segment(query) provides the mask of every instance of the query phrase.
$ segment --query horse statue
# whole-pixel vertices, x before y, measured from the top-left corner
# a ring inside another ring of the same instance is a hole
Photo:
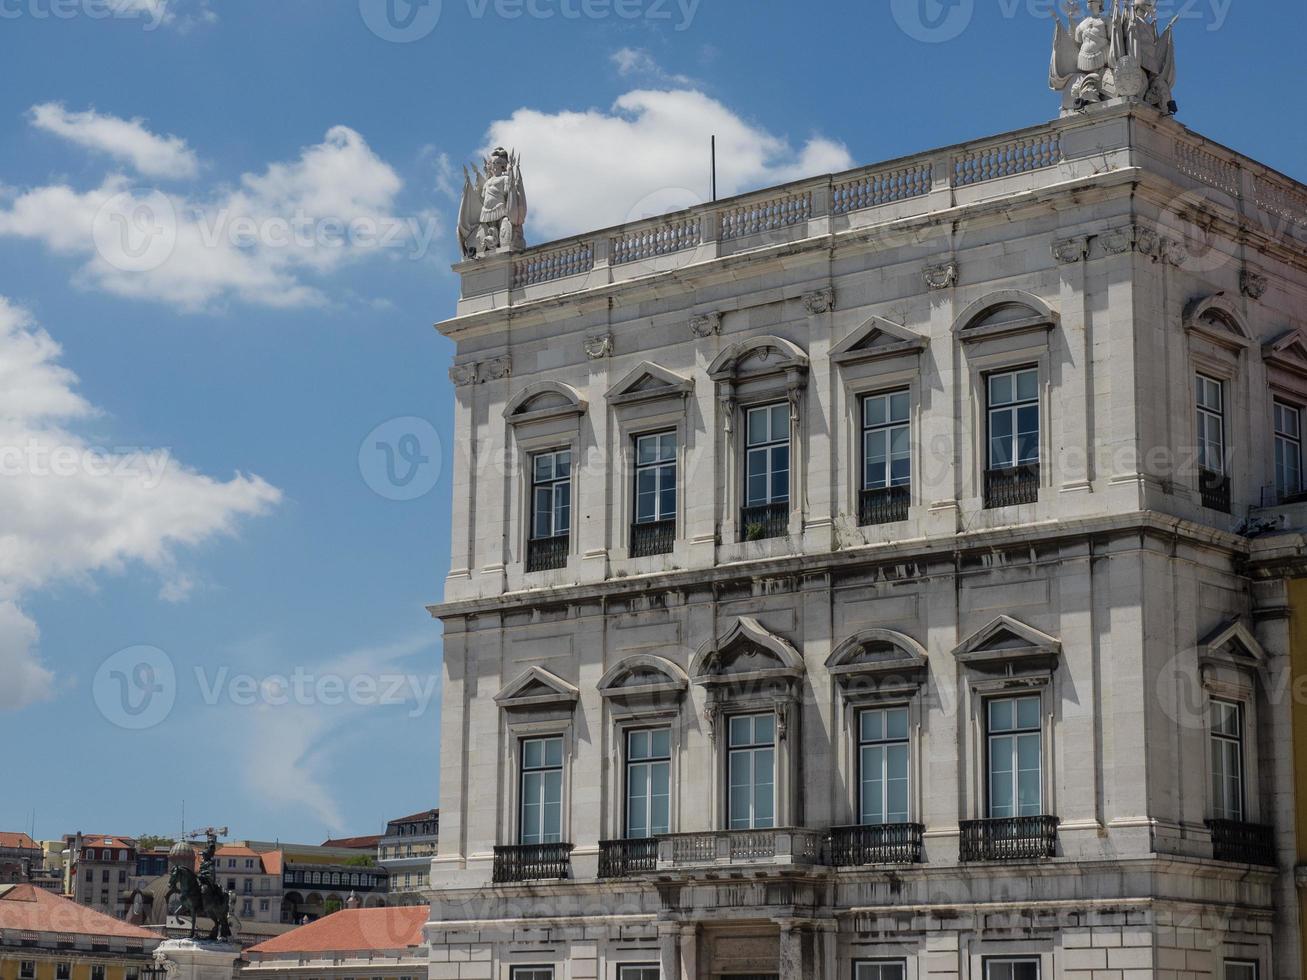
[[[169,877],[169,886],[164,898],[166,905],[174,895],[180,895],[181,899],[176,912],[179,916],[184,913],[191,921],[190,939],[197,939],[198,920],[201,916],[208,917],[214,924],[207,938],[211,941],[229,940],[233,933],[230,913],[231,899],[214,881],[201,879],[190,869],[179,865],[172,868]]]

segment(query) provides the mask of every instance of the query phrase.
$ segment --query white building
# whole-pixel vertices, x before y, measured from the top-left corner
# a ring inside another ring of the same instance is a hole
[[[1284,567],[1271,564],[1276,538],[1248,536],[1301,492],[1301,420],[1307,400],[1307,188],[1141,105],[1116,101],[1040,126],[460,265],[463,298],[441,331],[458,344],[453,559],[438,617],[445,628],[440,852],[432,867],[431,978],[685,980],[743,976],[837,980],[1300,978],[1291,706],[1281,697],[1290,642]]]

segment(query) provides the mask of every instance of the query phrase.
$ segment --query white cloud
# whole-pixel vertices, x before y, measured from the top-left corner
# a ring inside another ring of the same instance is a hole
[[[70,113],[61,103],[42,103],[31,108],[29,116],[34,126],[81,146],[103,153],[129,164],[139,173],[148,177],[178,179],[191,178],[197,174],[199,166],[196,156],[183,139],[175,136],[159,136],[149,131],[141,119],[127,120],[90,110]]]
[[[671,74],[665,71],[647,50],[625,47],[614,52],[610,57],[620,76],[625,78],[642,77],[681,87],[687,87],[693,84],[691,79],[682,74]]]
[[[339,804],[329,787],[337,736],[344,737],[370,721],[393,732],[393,709],[418,714],[439,707],[436,676],[413,671],[406,662],[424,653],[420,661],[430,671],[432,639],[426,632],[388,646],[355,650],[304,671],[303,689],[312,695],[302,703],[294,695],[295,681],[292,676],[287,684],[264,682],[260,705],[224,730],[244,731],[239,769],[252,796],[295,813],[308,809],[336,833],[345,829]],[[329,678],[338,679],[346,692],[361,682],[381,681],[361,698],[344,697],[339,704],[314,694]],[[265,656],[260,669],[267,669]]]
[[[174,461],[166,450],[97,449],[76,428],[97,412],[75,389],[77,377],[59,363],[61,347],[20,308],[0,296],[0,515],[0,670],[0,709],[20,707],[52,694],[55,674],[39,657],[37,625],[21,607],[25,598],[50,585],[67,581],[86,583],[97,573],[116,573],[138,563],[165,577],[164,592],[178,597],[189,577],[177,570],[180,550],[235,531],[239,518],[265,513],[280,500],[280,492],[258,478],[239,474],[222,483]]]
[[[700,92],[635,90],[620,97],[610,111],[546,113],[524,107],[490,126],[487,146],[515,147],[522,155],[534,239],[560,237],[641,218],[702,202],[708,196],[711,135],[717,135],[719,194],[723,196],[852,167],[851,157],[844,145],[816,135],[797,149],[788,140],[748,122],[721,103]]]
[[[122,296],[164,303],[189,312],[208,309],[233,299],[267,307],[299,307],[326,304],[326,293],[312,278],[321,277],[362,256],[383,253],[422,257],[438,233],[439,225],[429,213],[402,218],[393,212],[403,182],[356,131],[340,126],[330,129],[321,143],[305,148],[295,161],[270,164],[262,173],[245,174],[236,187],[193,196],[139,189],[122,174],[110,174],[99,187],[83,191],[61,184],[7,192],[7,208],[0,208],[0,235],[35,240],[56,254],[83,259],[77,278],[79,284]]]

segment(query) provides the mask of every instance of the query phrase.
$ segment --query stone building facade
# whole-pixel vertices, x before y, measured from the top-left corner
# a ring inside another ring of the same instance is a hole
[[[457,346],[453,559],[438,617],[445,630],[440,832],[429,939],[433,980],[705,980],[722,976],[833,980],[1299,978],[1292,703],[1286,691],[1291,616],[1286,569],[1301,558],[1301,414],[1307,404],[1307,189],[1139,104],[1110,102],[1041,126],[462,265],[458,315],[438,326]]]

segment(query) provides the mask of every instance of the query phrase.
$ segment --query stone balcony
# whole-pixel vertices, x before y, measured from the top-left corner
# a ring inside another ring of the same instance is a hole
[[[1157,175],[1169,186],[1196,193],[1270,235],[1307,222],[1307,187],[1203,137],[1145,107],[1114,102],[1039,126],[835,174],[811,178],[672,213],[455,265],[463,283],[458,318],[589,291],[767,249],[798,247],[798,243],[848,234],[884,236],[887,243],[905,241],[939,223],[956,209],[990,206],[1011,207],[1025,197],[1034,201],[1053,192],[1071,192],[1093,185],[1136,182],[1146,173]]]
[[[763,830],[716,831],[668,835],[658,838],[656,870],[660,872],[677,871],[695,871],[757,867],[815,867],[823,864],[823,845],[827,835],[821,831],[791,828]]]

